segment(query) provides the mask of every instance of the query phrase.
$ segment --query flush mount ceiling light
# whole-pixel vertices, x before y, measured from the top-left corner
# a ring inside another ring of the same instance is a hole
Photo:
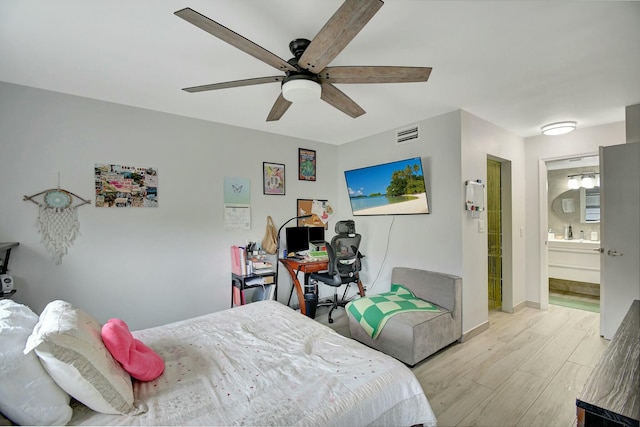
[[[568,133],[576,129],[576,121],[564,121],[560,122],[553,123],[546,125],[541,128],[543,135],[560,135]]]
[[[282,85],[282,94],[285,99],[290,102],[308,102],[308,101],[320,99],[321,95],[321,85],[311,78],[291,78],[284,81]]]

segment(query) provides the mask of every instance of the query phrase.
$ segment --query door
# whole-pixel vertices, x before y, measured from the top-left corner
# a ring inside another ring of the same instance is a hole
[[[491,159],[487,159],[487,216],[488,224],[487,228],[488,246],[488,307],[490,311],[500,311],[502,307],[502,222],[501,217],[502,213],[501,190],[501,163]]]
[[[600,148],[601,196],[601,253],[600,257],[601,269],[601,334],[607,339],[611,339],[627,312],[634,299],[640,299],[640,143],[629,143]]]

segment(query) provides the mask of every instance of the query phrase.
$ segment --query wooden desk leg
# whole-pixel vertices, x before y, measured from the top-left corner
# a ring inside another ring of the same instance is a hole
[[[304,298],[304,294],[295,270],[293,270],[291,266],[286,263],[283,263],[291,278],[293,284],[296,291],[299,303],[301,314],[306,315],[306,306]]]
[[[359,295],[362,297],[365,297],[365,291],[363,286],[360,280],[358,280]]]
[[[576,408],[577,416],[577,427],[585,427],[585,410],[582,408],[578,407]]]

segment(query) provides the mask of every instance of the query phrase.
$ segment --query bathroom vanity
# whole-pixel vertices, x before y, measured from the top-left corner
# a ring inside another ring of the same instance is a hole
[[[598,284],[600,283],[600,242],[596,241],[575,239],[571,240],[557,239],[548,239],[548,253],[549,277],[578,282],[584,282]]]

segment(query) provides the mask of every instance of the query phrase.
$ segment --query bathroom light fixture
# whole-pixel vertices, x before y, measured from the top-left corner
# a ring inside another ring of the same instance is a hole
[[[576,129],[576,121],[565,121],[563,122],[557,122],[545,125],[541,128],[543,135],[560,135],[568,133]]]
[[[593,188],[600,185],[599,174],[594,172],[585,172],[585,173],[574,175],[569,175],[568,186],[569,189],[578,189],[582,187],[589,189]]]
[[[577,176],[569,176],[568,184],[568,188],[571,189],[578,189],[580,185],[578,181]]]
[[[582,175],[581,186],[588,189],[594,188],[594,176],[592,175],[584,175],[583,177]]]
[[[291,78],[283,82],[282,87],[282,94],[285,99],[291,102],[304,102],[319,99],[321,95],[321,84],[310,78]]]

